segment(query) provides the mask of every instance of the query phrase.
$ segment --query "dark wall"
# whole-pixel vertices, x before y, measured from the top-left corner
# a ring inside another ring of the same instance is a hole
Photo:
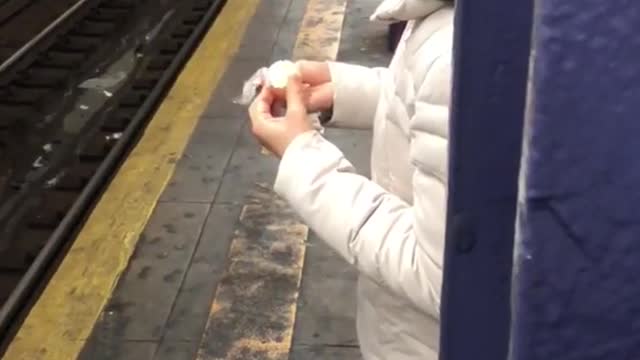
[[[450,152],[448,217],[442,307],[441,360],[506,360],[509,347],[511,272],[523,118],[525,103],[530,41],[532,1],[456,0],[456,19],[453,86],[450,133],[451,137]]]
[[[534,45],[536,54],[532,77],[532,102],[529,112],[529,146],[526,167],[527,188],[521,207],[521,241],[518,248],[512,360],[581,359],[640,359],[640,159],[640,3],[636,1],[583,0],[579,1],[537,0]]]

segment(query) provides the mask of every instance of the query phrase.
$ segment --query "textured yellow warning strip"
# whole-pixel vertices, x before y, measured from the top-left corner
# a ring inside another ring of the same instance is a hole
[[[9,348],[4,358],[32,360],[70,360],[76,358],[124,269],[161,193],[172,175],[176,161],[181,155],[200,116],[232,57],[236,53],[246,27],[256,10],[259,0],[228,0],[221,13],[185,67],[151,121],[140,141],[127,159],[93,211],[66,257],[26,319]]]
[[[302,21],[301,29],[298,35],[293,54],[294,59],[301,59],[323,61],[336,59],[338,52],[346,8],[347,0],[310,0],[308,4],[306,13]]]
[[[231,244],[227,268],[216,291],[210,314],[198,353],[198,360],[242,360],[246,359],[287,360],[291,348],[300,284],[304,262],[305,248],[308,232],[307,226],[300,222],[292,210],[265,185],[259,185],[249,198],[249,203],[243,208],[238,229]],[[293,52],[295,59],[334,60],[337,55],[347,0],[309,0]]]
[[[262,185],[250,195],[248,204],[244,206],[228,257],[228,264],[215,295],[205,332],[202,339],[198,359],[225,359],[229,360],[260,359],[288,359],[305,251],[308,228],[297,220],[291,209],[266,186]]]

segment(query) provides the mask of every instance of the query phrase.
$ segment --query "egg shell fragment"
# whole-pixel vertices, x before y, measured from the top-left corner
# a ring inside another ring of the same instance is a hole
[[[269,85],[273,88],[280,89],[285,89],[288,82],[289,77],[297,72],[297,68],[294,62],[286,60],[281,60],[273,63],[269,68],[267,72],[267,76]]]

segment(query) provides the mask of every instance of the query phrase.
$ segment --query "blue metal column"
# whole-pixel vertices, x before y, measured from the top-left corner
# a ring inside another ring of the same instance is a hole
[[[529,55],[532,12],[532,0],[507,1],[503,0],[456,0],[456,26],[454,46],[454,65],[451,122],[448,217],[442,304],[441,337],[441,360],[502,360],[507,358],[509,340],[511,275],[518,180]]]
[[[640,359],[640,2],[619,0],[537,0],[534,45],[536,53],[532,74],[532,99],[528,114],[528,158],[526,162],[526,188],[521,206],[516,266],[512,360],[549,360]]]

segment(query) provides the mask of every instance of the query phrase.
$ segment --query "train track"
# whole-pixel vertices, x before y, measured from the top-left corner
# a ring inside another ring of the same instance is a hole
[[[12,65],[11,71],[0,72],[0,212],[0,336],[6,335],[18,316],[24,312],[26,304],[60,252],[70,241],[104,187],[136,138],[200,38],[223,6],[225,0],[194,0],[175,2],[164,0],[89,0],[51,31],[55,36],[46,35],[47,46],[34,46]]]
[[[4,0],[0,2],[0,26],[4,25],[12,19],[17,17],[17,15],[26,9],[35,2],[38,0],[18,0],[20,1],[12,0]]]
[[[37,38],[39,34],[55,34],[45,30],[48,26],[65,19],[67,15],[74,14],[74,6],[79,3],[83,3],[86,0],[0,0],[0,64],[5,62],[27,44]]]

